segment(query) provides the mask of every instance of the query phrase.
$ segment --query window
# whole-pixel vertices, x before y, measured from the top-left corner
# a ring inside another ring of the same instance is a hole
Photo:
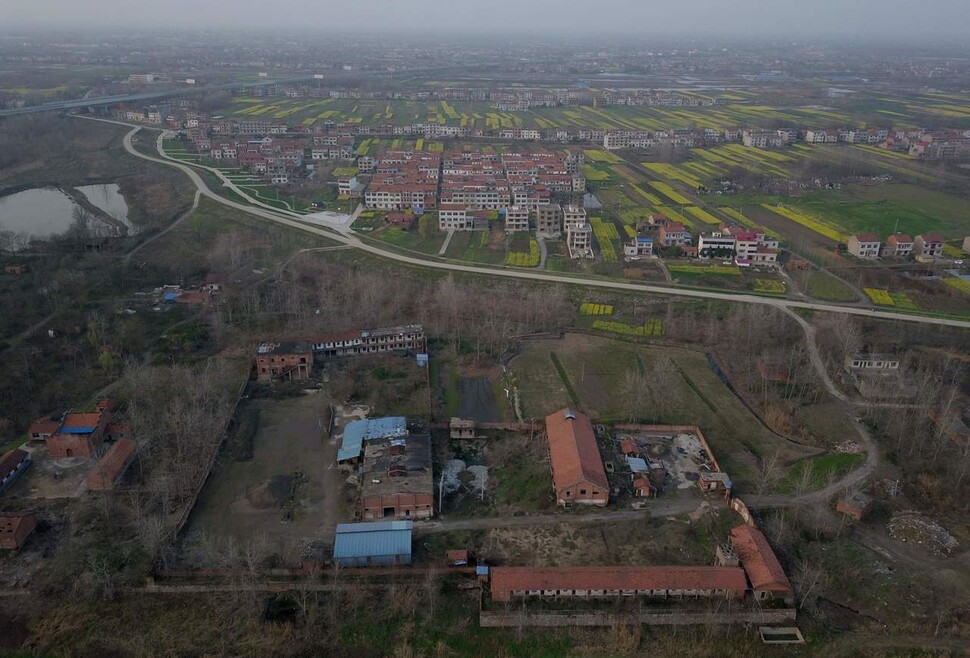
[[[586,489],[580,489],[580,495],[586,495],[587,492]]]

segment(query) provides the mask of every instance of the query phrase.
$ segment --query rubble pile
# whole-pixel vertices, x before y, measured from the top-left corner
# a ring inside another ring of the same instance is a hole
[[[921,545],[925,547],[935,556],[942,557],[950,554],[958,547],[959,543],[948,531],[936,522],[923,516],[919,513],[914,511],[905,511],[894,514],[888,525],[888,530],[891,537],[900,541]]]
[[[858,442],[848,440],[836,445],[834,448],[837,453],[856,454],[860,454],[864,452],[863,448]]]

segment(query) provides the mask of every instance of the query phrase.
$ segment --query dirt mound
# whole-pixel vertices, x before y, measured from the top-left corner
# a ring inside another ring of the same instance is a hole
[[[891,537],[900,541],[920,545],[924,547],[934,555],[940,557],[951,554],[959,545],[958,541],[944,528],[937,522],[914,511],[904,511],[893,515],[888,525],[888,530]]]

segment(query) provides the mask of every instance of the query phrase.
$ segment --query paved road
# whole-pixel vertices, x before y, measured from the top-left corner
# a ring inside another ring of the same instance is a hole
[[[455,232],[454,229],[449,229],[447,233],[446,237],[438,253],[439,256],[443,256],[447,250],[448,246],[449,246]]]
[[[342,234],[300,221],[299,214],[278,210],[256,201],[251,206],[222,197],[211,190],[192,167],[171,158],[160,158],[141,153],[132,147],[130,138],[142,128],[122,122],[83,117],[89,120],[103,121],[133,128],[124,138],[124,146],[133,156],[180,169],[188,176],[204,196],[229,207],[263,218],[281,225],[315,234],[377,256],[412,266],[495,277],[663,295],[741,303],[758,304],[783,309],[805,309],[815,311],[849,314],[879,319],[901,321],[964,328],[970,328],[970,321],[914,315],[877,309],[870,310],[833,304],[797,301],[746,294],[738,294],[600,279],[588,278],[503,267],[486,267],[414,257],[388,250],[380,246],[364,242],[353,234]],[[246,198],[230,181],[225,185]]]
[[[540,253],[540,261],[537,270],[544,270],[546,266],[546,263],[548,255],[548,248],[545,241],[542,237],[537,237],[537,242],[539,247]]]
[[[412,266],[531,281],[578,285],[588,287],[771,306],[788,314],[801,326],[805,334],[811,361],[828,392],[844,406],[844,411],[853,418],[855,404],[838,389],[829,377],[815,339],[815,328],[797,313],[797,309],[848,314],[873,318],[966,328],[970,328],[970,321],[955,320],[897,313],[883,310],[737,294],[586,278],[524,270],[496,267],[492,268],[414,257],[386,250],[382,247],[364,242],[351,232],[333,231],[301,221],[297,213],[278,210],[251,198],[220,174],[225,186],[251,201],[253,205],[244,204],[222,197],[211,190],[192,167],[169,157],[160,158],[141,153],[132,147],[131,139],[142,127],[121,122],[101,120],[133,128],[123,140],[126,150],[134,156],[180,169],[189,177],[202,195],[224,205],[278,224],[318,235],[365,252]],[[448,530],[559,523],[574,521],[579,523],[643,518],[648,516],[677,514],[692,511],[696,506],[696,502],[665,501],[643,511],[629,510],[606,515],[585,516],[555,515],[432,522],[423,526],[429,532]],[[748,497],[751,507],[775,507],[819,504],[840,491],[862,481],[873,473],[879,462],[879,452],[875,443],[864,427],[856,421],[855,428],[868,453],[864,466],[824,489],[799,496],[760,496]],[[160,154],[164,155],[159,134],[156,146]]]

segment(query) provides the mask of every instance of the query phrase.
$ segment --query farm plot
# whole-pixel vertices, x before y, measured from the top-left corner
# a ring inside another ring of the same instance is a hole
[[[691,206],[687,206],[684,210],[704,223],[715,225],[719,225],[722,221],[710,213],[702,208]]]
[[[760,461],[780,450],[781,463],[788,465],[815,453],[770,433],[712,371],[703,353],[665,347],[658,349],[628,341],[580,334],[569,334],[561,341],[537,341],[525,343],[522,352],[508,364],[515,376],[524,416],[536,419],[573,403],[550,355],[550,350],[555,354],[570,387],[578,399],[580,408],[598,422],[630,419],[631,395],[623,389],[627,372],[653,372],[655,368],[669,367],[663,388],[636,393],[644,399],[644,422],[700,425],[723,468],[730,474],[739,490],[752,490]]]
[[[529,267],[533,268],[538,266],[540,261],[540,251],[538,243],[535,239],[530,239],[528,244],[529,252],[511,251],[507,254],[505,262],[506,265],[521,267]]]
[[[793,209],[778,205],[762,204],[762,207],[772,212],[811,230],[816,233],[837,243],[842,243],[848,238],[835,227],[823,222],[820,220]]]
[[[580,314],[586,316],[603,316],[612,315],[614,310],[613,306],[608,304],[584,303],[580,307]]]
[[[672,264],[667,267],[673,273],[678,273],[692,275],[739,276],[743,273],[737,266],[721,265],[702,265]]]
[[[846,233],[871,232],[887,235],[896,230],[913,235],[932,233],[940,233],[947,237],[962,238],[967,231],[967,218],[970,214],[970,201],[959,196],[909,184],[895,183],[886,185],[872,186],[853,185],[839,191],[818,191],[793,199],[791,205],[811,215],[820,216],[844,229]]]
[[[907,293],[901,292],[891,292],[885,289],[873,288],[863,288],[863,291],[875,305],[892,306],[904,310],[919,310],[919,306]]]
[[[600,149],[586,149],[584,152],[587,158],[597,164],[620,164],[624,161],[619,157],[611,152]]]
[[[962,293],[970,295],[970,281],[955,277],[948,277],[943,280],[944,284]]]
[[[754,280],[753,289],[756,292],[770,294],[778,294],[782,295],[786,293],[786,286],[780,281],[772,279],[763,279],[759,278]]]
[[[669,184],[657,181],[652,181],[648,184],[673,202],[680,205],[690,205],[692,202],[672,188]]]
[[[617,262],[618,258],[615,244],[619,242],[619,235],[617,230],[612,222],[606,222],[600,218],[590,218],[590,224],[599,246],[604,261],[609,262]]]
[[[619,322],[611,321],[597,320],[593,322],[592,327],[599,330],[624,336],[645,337],[662,337],[664,328],[663,320],[657,319],[647,321],[642,325],[635,326]]]

